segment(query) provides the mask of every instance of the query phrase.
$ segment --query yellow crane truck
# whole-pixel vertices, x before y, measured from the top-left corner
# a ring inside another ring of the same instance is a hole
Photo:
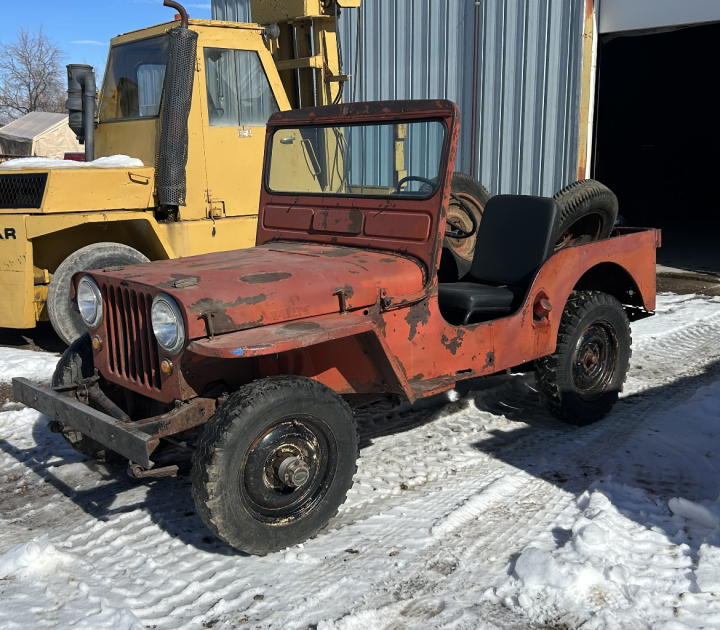
[[[134,31],[112,39],[102,85],[97,93],[91,66],[68,65],[68,102],[70,124],[85,148],[85,163],[45,168],[14,166],[11,162],[0,168],[0,328],[30,328],[48,318],[59,335],[68,345],[86,331],[79,314],[69,309],[70,278],[79,271],[249,247],[255,245],[266,121],[274,111],[340,102],[345,81],[337,35],[337,21],[340,9],[360,6],[361,0],[251,0],[254,24],[189,19],[183,7],[171,0],[164,4],[179,11],[175,21]],[[295,143],[299,161],[309,159],[303,141]]]

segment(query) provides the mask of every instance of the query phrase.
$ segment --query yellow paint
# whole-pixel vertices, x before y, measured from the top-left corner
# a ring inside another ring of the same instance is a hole
[[[171,258],[254,246],[255,241],[264,148],[265,128],[212,127],[208,125],[204,55],[204,47],[252,50],[258,54],[280,110],[286,110],[297,103],[294,94],[291,102],[285,88],[292,89],[295,71],[300,73],[304,106],[315,92],[321,105],[334,101],[344,77],[339,75],[334,17],[326,14],[320,0],[252,0],[255,18],[264,23],[287,22],[304,17],[313,19],[295,23],[303,48],[297,57],[312,58],[309,36],[313,35],[316,55],[311,61],[291,62],[295,55],[284,34],[277,42],[263,40],[263,27],[256,24],[191,19],[188,26],[198,33],[198,52],[188,128],[189,133],[186,206],[179,209],[179,222],[159,223],[155,218],[155,166],[161,118],[102,122],[95,131],[95,158],[121,154],[140,159],[145,167],[116,169],[79,168],[50,170],[41,209],[34,211],[19,208],[0,211],[0,229],[15,227],[17,240],[0,242],[0,327],[27,328],[48,316],[45,304],[48,278],[67,255],[91,243],[107,241],[131,245],[152,259]],[[295,178],[311,191],[320,190],[307,165],[306,152],[298,135],[294,156],[289,156]],[[180,24],[175,21],[126,33],[111,40],[111,46],[156,36]],[[275,64],[286,62],[309,66],[299,70],[284,70],[281,76]],[[361,0],[343,0],[342,6],[356,6]],[[34,268],[38,270],[38,284],[34,285]]]
[[[16,215],[7,215],[2,217],[1,234],[3,238],[0,242],[0,322],[4,327],[19,328],[35,327],[34,285],[32,244],[25,236],[24,216]],[[4,238],[6,228],[14,229],[16,238]]]
[[[583,37],[583,49],[581,87],[580,118],[579,125],[579,145],[577,179],[582,180],[586,178],[589,135],[589,117],[591,100],[594,96],[592,90],[593,41],[594,35],[594,0],[586,0],[585,7],[585,17]]]
[[[38,285],[34,287],[34,297],[35,321],[49,321],[49,318],[47,310],[47,305],[48,285]]]
[[[142,160],[143,164],[150,167],[154,166],[157,138],[159,131],[159,118],[149,119],[107,122],[98,125],[95,135],[95,150],[97,158],[115,155],[127,155]]]

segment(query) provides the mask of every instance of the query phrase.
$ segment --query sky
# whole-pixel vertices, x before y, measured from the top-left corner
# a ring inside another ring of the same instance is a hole
[[[172,20],[175,13],[173,9],[163,7],[161,0],[0,0],[0,42],[8,42],[13,40],[18,29],[23,26],[36,31],[41,25],[48,37],[67,53],[66,63],[85,63],[104,68],[106,61],[110,38],[126,32]],[[189,1],[183,4],[192,18],[209,19],[211,15],[210,0]]]

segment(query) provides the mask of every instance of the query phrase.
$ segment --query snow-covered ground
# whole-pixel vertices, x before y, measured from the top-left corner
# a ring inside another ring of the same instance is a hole
[[[143,629],[259,628],[336,630],[434,628],[661,629],[720,628],[720,298],[662,295],[656,317],[633,324],[634,350],[631,372],[623,398],[608,419],[579,430],[554,421],[538,403],[531,375],[497,376],[462,384],[454,391],[410,407],[375,407],[358,412],[362,448],[357,477],[349,499],[329,530],[300,546],[262,558],[240,555],[214,539],[195,514],[187,477],[134,482],[118,469],[109,470],[83,458],[46,429],[47,417],[9,402],[0,411],[0,629],[31,628]],[[50,377],[55,359],[46,355],[0,348],[0,379],[29,374],[41,381]]]

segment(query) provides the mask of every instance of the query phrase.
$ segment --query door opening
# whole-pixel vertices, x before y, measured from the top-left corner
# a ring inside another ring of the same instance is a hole
[[[720,24],[708,24],[662,33],[606,38],[600,49],[594,176],[613,190],[618,196],[621,214],[630,226],[660,227],[663,231],[663,246],[658,252],[658,264],[720,275],[720,190],[717,185],[720,169],[720,119],[717,112],[717,43],[720,39]]]

